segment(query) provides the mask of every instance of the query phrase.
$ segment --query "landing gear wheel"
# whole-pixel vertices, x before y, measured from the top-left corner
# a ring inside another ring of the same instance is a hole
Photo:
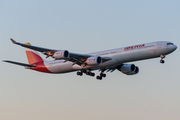
[[[163,59],[167,56],[163,55],[160,55],[161,58],[160,63],[164,64],[165,62]]]
[[[91,72],[86,72],[86,75],[91,75]]]
[[[164,64],[166,62],[164,60],[160,60],[160,63]]]
[[[84,75],[82,74],[84,73],[80,72],[80,76]]]
[[[80,75],[80,72],[77,72],[77,75]]]
[[[102,77],[106,77],[106,74],[102,73],[100,73],[101,78]]]
[[[77,75],[82,76],[84,74],[81,72],[77,72]]]
[[[102,74],[101,76],[105,78],[106,76],[106,74]]]
[[[81,71],[82,73],[86,73],[87,71],[83,69]]]
[[[102,77],[101,76],[97,76],[96,79],[98,80],[102,80]]]
[[[95,75],[95,73],[91,73],[90,76],[94,77]]]

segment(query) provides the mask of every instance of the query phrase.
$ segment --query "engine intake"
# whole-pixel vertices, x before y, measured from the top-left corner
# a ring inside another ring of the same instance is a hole
[[[69,52],[66,50],[61,50],[63,51],[58,51],[54,53],[53,58],[58,59],[62,59],[69,58]]]
[[[102,58],[98,56],[94,56],[96,57],[89,57],[86,61],[87,64],[90,65],[97,65],[102,63]]]
[[[122,65],[117,67],[118,70],[127,75],[133,75],[139,73],[139,68],[133,64],[124,64]]]
[[[136,66],[135,71],[128,73],[125,74],[127,75],[133,75],[139,73],[139,68],[137,67]]]

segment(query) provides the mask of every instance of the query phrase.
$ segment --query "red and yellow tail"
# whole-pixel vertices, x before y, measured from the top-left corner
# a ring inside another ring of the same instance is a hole
[[[37,65],[35,67],[31,67],[31,69],[41,72],[52,73],[52,72],[48,70],[44,63],[44,61],[37,52],[37,51],[27,48],[25,48],[26,53],[28,61],[30,65],[34,65],[32,64]],[[26,43],[24,44],[31,45],[30,43]]]
[[[43,63],[44,61],[37,52],[28,48],[25,48],[26,53],[29,64]],[[30,43],[26,43],[24,44],[31,45]]]

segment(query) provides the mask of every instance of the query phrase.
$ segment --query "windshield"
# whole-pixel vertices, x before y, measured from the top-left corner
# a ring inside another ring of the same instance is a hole
[[[173,45],[173,43],[167,43],[167,45]]]

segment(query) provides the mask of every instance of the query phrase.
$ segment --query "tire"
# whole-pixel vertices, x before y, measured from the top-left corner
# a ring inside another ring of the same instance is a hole
[[[80,72],[77,72],[77,75],[80,75]]]
[[[164,60],[160,60],[160,63],[164,64],[166,62]]]
[[[84,70],[83,69],[83,73],[86,73],[88,71]]]
[[[102,77],[106,77],[106,74],[102,74]]]
[[[99,80],[100,78],[100,76],[97,76],[96,79]]]
[[[80,76],[84,75],[82,74],[84,73],[80,72]]]
[[[95,73],[91,73],[91,76],[94,77],[95,75]]]

